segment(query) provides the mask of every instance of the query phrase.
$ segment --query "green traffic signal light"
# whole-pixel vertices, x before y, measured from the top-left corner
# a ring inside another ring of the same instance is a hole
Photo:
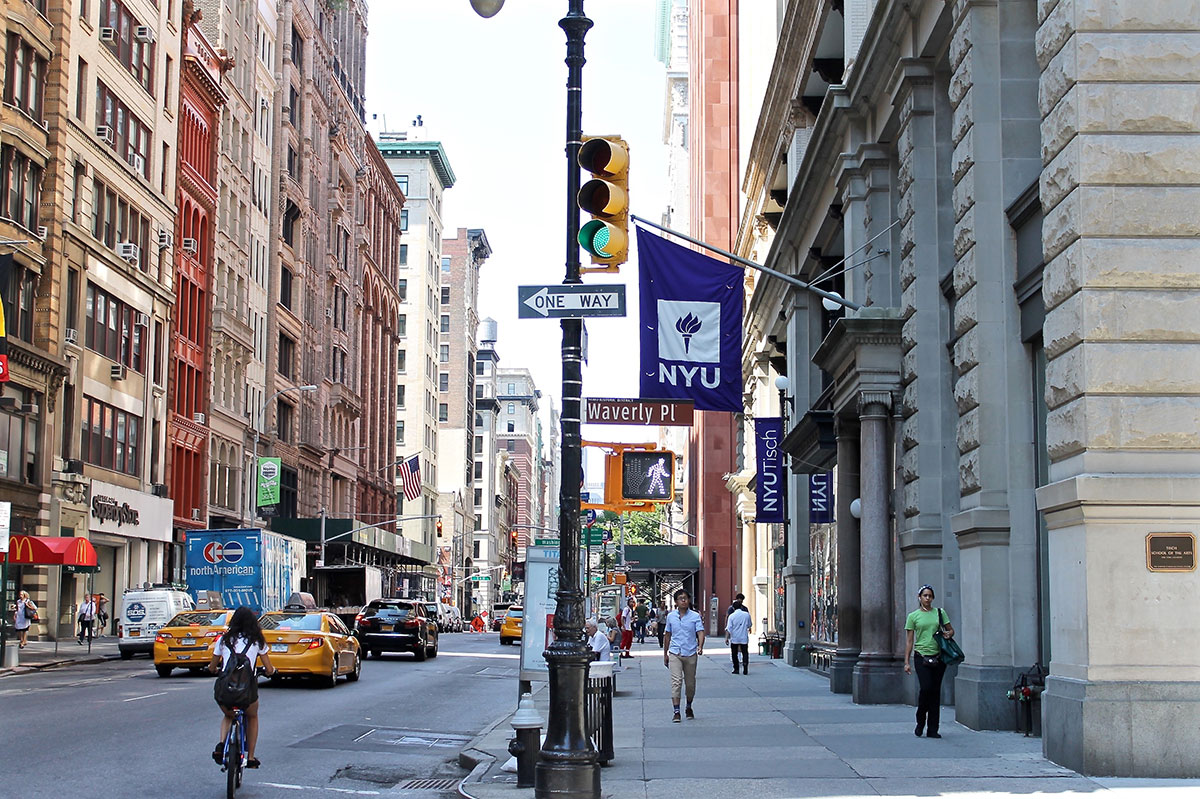
[[[629,155],[626,143],[618,137],[586,137],[578,156],[578,164],[593,175],[580,189],[577,195],[578,207],[594,218],[581,226],[577,238],[578,242],[597,264],[604,264],[603,268],[582,271],[618,271],[618,266],[626,260],[628,245],[628,224],[629,202],[627,190]]]

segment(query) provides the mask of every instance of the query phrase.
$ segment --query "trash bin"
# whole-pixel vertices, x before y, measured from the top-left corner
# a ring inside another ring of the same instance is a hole
[[[771,659],[781,659],[784,641],[783,637],[778,636],[772,639]]]
[[[768,637],[764,636],[759,639],[760,656],[770,656],[770,641]]]
[[[598,754],[598,762],[602,765],[607,765],[614,757],[613,728],[613,717],[612,712],[615,681],[612,662],[593,661],[589,665],[589,671],[586,692],[586,718],[587,732]]]
[[[3,662],[0,667],[7,668],[16,668],[19,664],[19,646],[16,640],[7,641],[4,651],[4,655]]]

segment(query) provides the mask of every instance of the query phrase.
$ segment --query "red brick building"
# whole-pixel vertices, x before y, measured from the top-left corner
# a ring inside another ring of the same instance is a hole
[[[226,98],[219,82],[227,61],[215,51],[193,20],[185,20],[181,63],[177,163],[177,213],[174,240],[176,301],[170,340],[169,429],[169,489],[174,502],[174,526],[179,531],[206,527],[208,469],[207,454],[210,431],[208,425],[209,308],[217,196],[215,170],[219,110]]]

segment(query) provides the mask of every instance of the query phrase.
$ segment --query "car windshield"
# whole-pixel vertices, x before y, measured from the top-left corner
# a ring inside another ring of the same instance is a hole
[[[506,618],[519,619],[523,618],[523,610],[520,608],[510,608],[507,613]]]
[[[263,616],[260,620],[260,624],[263,629],[294,630],[305,631],[321,631],[322,625],[322,613],[314,613],[296,612],[298,613],[288,613],[270,614]]]
[[[432,616],[438,616],[437,603],[427,604],[426,607],[427,612]]]
[[[370,618],[378,616],[389,618],[394,618],[403,619],[413,614],[414,610],[411,604],[407,603],[386,603],[372,602],[363,610],[363,618]]]
[[[194,611],[177,614],[166,626],[171,627],[206,626],[225,626],[228,610],[210,610],[208,611]]]

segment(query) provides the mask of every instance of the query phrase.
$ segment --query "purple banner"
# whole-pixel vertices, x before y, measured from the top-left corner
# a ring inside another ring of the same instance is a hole
[[[640,282],[641,359],[640,396],[644,399],[670,399],[693,400],[696,410],[742,412],[741,344],[742,340],[743,270],[671,242],[639,227],[637,235]]]
[[[817,473],[809,475],[809,523],[814,524],[826,524],[834,522],[834,495],[833,472]]]
[[[772,418],[759,418],[755,420],[756,454],[757,475],[756,480],[756,523],[783,523],[786,517],[785,504],[785,472],[782,453],[780,447],[783,435],[782,419],[778,417]]]

